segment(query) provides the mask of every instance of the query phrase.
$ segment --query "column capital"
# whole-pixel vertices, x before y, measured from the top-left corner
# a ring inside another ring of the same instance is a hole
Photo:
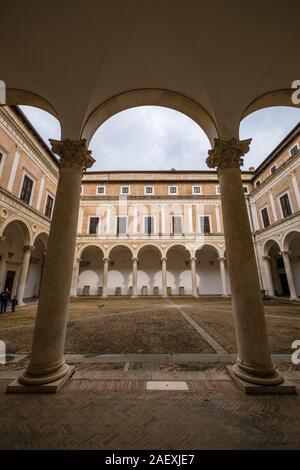
[[[264,255],[266,256],[262,256],[262,259],[266,261],[270,261],[270,256]]]
[[[250,148],[250,144],[252,139],[247,139],[241,141],[235,138],[226,140],[218,139],[214,139],[214,148],[208,151],[208,157],[206,161],[209,168],[226,169],[230,168],[239,167],[243,164],[243,158],[240,158],[248,152]]]
[[[23,248],[24,253],[29,253],[35,250],[35,246],[29,245],[25,245]]]
[[[133,257],[132,260],[134,262],[138,262],[138,257]]]
[[[167,261],[167,257],[163,257],[162,256],[161,261]]]
[[[288,250],[284,250],[279,253],[279,254],[286,257],[289,257],[290,253]]]
[[[221,256],[217,259],[220,261],[224,261],[225,263],[225,256]]]
[[[103,260],[103,262],[109,262],[110,261],[109,257],[104,257]]]
[[[191,256],[189,261],[196,261],[196,256]]]
[[[60,157],[60,164],[61,168],[72,168],[80,171],[81,172],[85,169],[91,167],[95,161],[91,155],[91,151],[87,150],[86,139],[76,140],[66,139],[61,141],[57,140],[49,139],[51,145],[52,151]]]

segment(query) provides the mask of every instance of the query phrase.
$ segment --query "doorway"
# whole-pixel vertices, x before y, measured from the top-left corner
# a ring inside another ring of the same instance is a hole
[[[17,271],[14,271],[8,270],[6,275],[5,286],[4,284],[4,289],[8,289],[11,294],[13,289],[16,272]]]

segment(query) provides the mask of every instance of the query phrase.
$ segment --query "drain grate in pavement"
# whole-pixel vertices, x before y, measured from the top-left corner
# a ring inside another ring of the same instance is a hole
[[[189,390],[189,388],[187,382],[183,381],[147,381],[146,384],[146,390],[177,390],[175,391],[182,390]]]

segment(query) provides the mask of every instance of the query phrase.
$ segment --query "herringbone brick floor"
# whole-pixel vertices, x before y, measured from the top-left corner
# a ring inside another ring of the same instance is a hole
[[[63,390],[55,395],[6,395],[0,392],[0,449],[173,449],[300,449],[300,396],[246,396],[232,384],[214,384],[215,390],[205,390],[198,385],[188,392],[148,392],[141,390],[137,382],[130,388],[112,391],[95,381],[86,382],[72,379]]]

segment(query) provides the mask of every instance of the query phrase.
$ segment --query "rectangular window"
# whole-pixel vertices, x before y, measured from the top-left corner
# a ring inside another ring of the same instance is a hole
[[[54,199],[49,195],[47,195],[47,197],[45,209],[45,216],[49,218],[51,218],[52,214]]]
[[[280,201],[283,214],[284,217],[287,217],[291,215],[292,213],[291,207],[289,199],[288,194],[284,194],[284,195],[280,197]]]
[[[297,143],[296,145],[291,148],[290,151],[290,155],[292,156],[296,155],[299,151],[299,148]]]
[[[177,186],[169,186],[169,194],[177,194]]]
[[[124,234],[128,233],[127,232],[127,220],[126,216],[118,216],[117,219],[117,235]]]
[[[220,186],[216,186],[216,194],[220,194],[221,193],[221,189]]]
[[[255,184],[257,188],[258,187],[261,185],[261,181],[259,180],[257,180]]]
[[[248,186],[243,186],[243,190],[245,194],[248,194],[249,190],[248,192]]]
[[[146,216],[144,219],[144,232],[149,235],[154,233],[154,217],[152,216]]]
[[[192,189],[193,194],[200,194],[202,193],[201,186],[193,186]]]
[[[145,186],[144,191],[145,194],[148,195],[154,194],[154,188],[151,186]]]
[[[89,230],[89,234],[96,234],[98,233],[99,223],[99,217],[90,217]]]
[[[130,187],[128,186],[122,186],[121,189],[121,194],[125,195],[130,194]]]
[[[267,208],[263,208],[261,211],[262,219],[264,228],[266,228],[270,225],[270,221],[269,217],[268,210]]]
[[[105,186],[98,186],[97,189],[97,194],[101,194],[99,195],[105,194],[105,188],[106,190]]]
[[[273,165],[270,170],[272,175],[273,174],[277,171],[277,166],[275,165]]]
[[[23,183],[20,198],[21,200],[28,204],[30,203],[30,201],[33,185],[33,180],[26,175],[24,175]]]
[[[172,216],[172,233],[175,234],[182,234],[182,217],[180,216]]]
[[[200,216],[200,227],[201,233],[210,233],[210,217],[208,216]]]

